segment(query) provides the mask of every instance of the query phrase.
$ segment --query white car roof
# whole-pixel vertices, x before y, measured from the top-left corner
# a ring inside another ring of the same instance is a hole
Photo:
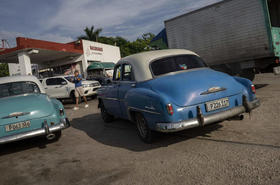
[[[37,84],[39,88],[41,93],[45,93],[45,91],[42,85],[38,79],[37,78],[37,77],[29,75],[25,76],[24,76],[20,75],[22,76],[17,76],[1,77],[0,80],[0,84],[8,83],[13,82],[25,82],[23,81],[33,82]]]
[[[42,78],[44,79],[57,78],[62,78],[74,76],[75,75],[62,75],[58,76],[55,76]]]
[[[128,56],[128,57],[123,58],[115,65],[125,64],[123,63],[129,64],[132,66],[135,79],[137,82],[149,80],[153,78],[152,74],[150,70],[150,63],[155,60],[158,59],[165,57],[180,55],[194,55],[198,56],[197,54],[191,51],[183,49],[169,49],[165,50],[160,50],[145,52]]]
[[[60,76],[46,77],[42,79],[39,80],[43,80],[55,78],[63,78],[72,77],[75,75],[60,75]],[[88,80],[84,79],[83,82],[99,82],[95,80]]]

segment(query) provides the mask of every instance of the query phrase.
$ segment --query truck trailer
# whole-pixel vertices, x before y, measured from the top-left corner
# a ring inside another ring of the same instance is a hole
[[[253,80],[256,72],[264,71],[268,69],[279,69],[280,43],[280,0],[224,0],[219,2],[165,21],[165,26],[169,48],[180,48],[192,50],[200,55],[211,68],[234,75],[239,75]]]

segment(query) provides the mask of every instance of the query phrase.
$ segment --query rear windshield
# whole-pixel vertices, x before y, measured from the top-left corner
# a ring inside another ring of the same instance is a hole
[[[12,82],[8,83],[0,84],[0,98],[11,96],[19,95],[23,94],[34,93],[40,93],[40,90],[37,84],[33,82],[29,82],[25,81],[26,82]]]
[[[151,63],[151,68],[152,72],[154,75],[155,76],[163,75],[168,73],[186,70],[197,68],[207,67],[207,66],[201,58],[197,56],[193,55],[182,55],[178,56],[174,56],[161,59],[155,61]]]

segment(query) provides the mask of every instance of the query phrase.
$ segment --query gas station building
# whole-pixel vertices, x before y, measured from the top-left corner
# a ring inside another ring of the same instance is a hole
[[[87,75],[87,69],[89,65],[93,62],[111,62],[115,63],[121,58],[120,51],[119,47],[114,46],[86,40],[79,40],[74,42],[66,43],[59,43],[46,41],[27,38],[18,37],[16,40],[17,46],[13,48],[3,49],[0,52],[0,63],[9,63],[9,71],[11,76],[20,75],[34,75],[40,78],[42,77],[49,76],[46,74],[52,73],[52,75],[66,75],[73,74],[74,71],[77,70],[86,77]]]

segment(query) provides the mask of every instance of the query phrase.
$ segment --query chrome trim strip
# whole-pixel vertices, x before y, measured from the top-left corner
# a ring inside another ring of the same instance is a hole
[[[2,118],[2,119],[6,119],[16,117],[23,116],[31,113],[29,112],[14,112],[16,113],[12,113],[7,116],[3,117]]]
[[[250,102],[244,102],[244,105],[233,108],[229,110],[209,115],[205,116],[201,115],[200,118],[195,118],[177,123],[157,123],[156,126],[156,131],[163,132],[174,132],[181,131],[187,129],[209,124],[228,119],[246,112],[247,112],[248,109],[250,111],[260,106],[260,100],[256,99]]]
[[[133,107],[128,107],[129,110],[132,110],[130,109],[138,111],[143,112],[154,114],[160,115],[160,113],[158,112],[151,111],[143,109],[141,109]]]
[[[188,120],[177,123],[157,123],[156,126],[156,131],[163,132],[175,132],[200,126],[201,125],[199,120],[197,118],[193,118],[193,119]],[[235,116],[241,114],[245,112],[245,108],[244,106],[240,106],[229,110],[214,114],[203,117],[202,116],[203,121],[203,125],[205,125],[213,123],[220,121],[222,121]]]
[[[260,100],[258,99],[256,99],[250,102],[246,102],[244,106],[245,106],[246,109],[250,111],[260,106]]]
[[[107,98],[103,97],[101,98],[107,100],[119,101],[119,99],[115,98],[109,98],[105,97]]]
[[[214,93],[224,91],[226,90],[226,88],[220,87],[215,87],[211,88],[204,92],[199,95],[205,95]]]
[[[110,98],[106,98],[103,97],[100,99],[109,100],[122,102],[126,101],[124,99]]]
[[[44,135],[48,135],[47,130],[51,133],[68,128],[69,126],[70,128],[70,123],[68,119],[66,118],[64,119],[62,119],[60,123],[56,125],[50,127],[43,124],[43,128],[38,129],[26,132],[13,135],[7,136],[0,138],[0,144],[3,144],[15,141],[17,141],[29,138]]]
[[[154,110],[156,110],[152,105],[150,106],[145,106],[145,108],[153,111]]]

